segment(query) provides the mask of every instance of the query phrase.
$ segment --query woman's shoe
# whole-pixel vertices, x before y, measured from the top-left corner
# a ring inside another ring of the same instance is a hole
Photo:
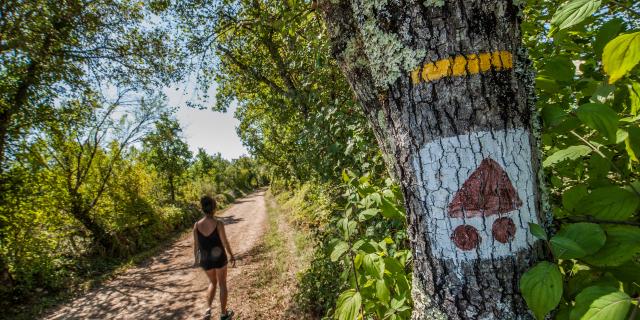
[[[210,320],[211,318],[211,308],[207,309],[207,310],[203,318],[203,320]]]
[[[231,320],[233,315],[234,315],[234,312],[230,310],[229,310],[225,313],[227,314],[221,315],[220,320]]]

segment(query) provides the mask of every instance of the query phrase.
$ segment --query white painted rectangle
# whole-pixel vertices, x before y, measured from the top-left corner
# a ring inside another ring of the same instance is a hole
[[[534,173],[531,166],[531,151],[529,133],[523,129],[510,129],[493,132],[473,132],[463,135],[445,138],[427,143],[421,149],[418,156],[414,157],[413,164],[418,176],[420,194],[426,213],[425,221],[431,248],[434,256],[459,262],[468,260],[504,257],[531,246],[535,240],[529,230],[528,223],[538,223],[536,212],[534,185]],[[498,163],[507,174],[522,202],[522,206],[511,212],[487,216],[454,218],[449,217],[447,208],[456,193],[484,159],[489,157]],[[479,245],[474,249],[466,251],[459,248],[454,244],[451,238],[454,229],[462,224],[472,226],[477,229],[480,239]],[[492,225],[499,217],[509,217],[514,221],[516,232],[511,242],[504,244],[495,240],[492,234]]]

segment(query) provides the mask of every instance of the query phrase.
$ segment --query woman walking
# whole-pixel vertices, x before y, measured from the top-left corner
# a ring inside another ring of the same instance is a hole
[[[233,311],[227,309],[227,301],[228,293],[226,280],[227,274],[227,251],[233,266],[235,266],[235,260],[227,239],[224,227],[224,223],[218,220],[214,215],[216,208],[216,202],[211,196],[203,196],[201,199],[201,204],[204,217],[195,223],[193,231],[194,241],[194,255],[196,262],[205,272],[210,282],[208,287],[207,296],[207,304],[208,308],[203,319],[207,320],[211,319],[211,305],[215,295],[217,284],[220,288],[221,320],[228,320],[232,319]]]

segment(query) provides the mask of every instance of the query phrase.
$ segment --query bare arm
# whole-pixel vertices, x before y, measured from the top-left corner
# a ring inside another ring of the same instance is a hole
[[[197,264],[198,260],[197,254],[198,250],[197,231],[197,224],[198,223],[194,224],[193,233],[193,244],[194,260],[194,264]]]
[[[220,222],[218,222],[219,233],[224,246],[230,257],[230,261],[232,262],[233,266],[235,266],[235,258],[231,249],[229,242],[227,238],[226,233],[224,226],[224,223]]]

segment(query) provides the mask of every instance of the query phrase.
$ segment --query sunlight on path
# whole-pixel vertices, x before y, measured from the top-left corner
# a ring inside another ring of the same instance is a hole
[[[99,287],[78,298],[58,308],[43,318],[52,320],[65,319],[199,319],[206,309],[205,292],[208,283],[205,275],[200,269],[193,267],[192,234],[188,231],[179,241],[158,256],[130,269]],[[229,269],[230,306],[240,302],[234,298],[234,279],[242,275],[251,262],[251,251],[260,241],[266,229],[266,214],[263,190],[238,200],[220,216],[224,222],[230,243],[237,259],[237,267]],[[217,298],[214,304],[214,320],[219,309]]]

